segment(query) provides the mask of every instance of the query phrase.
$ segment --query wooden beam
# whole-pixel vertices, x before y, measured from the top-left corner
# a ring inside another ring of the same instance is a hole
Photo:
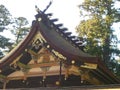
[[[29,77],[34,77],[38,76],[43,77],[43,72],[42,71],[40,72],[41,71],[36,72],[32,71],[34,72],[30,72],[26,73],[26,79]],[[25,79],[23,77],[25,76],[23,75],[19,76],[11,76],[9,77],[8,75],[7,80],[16,80]],[[59,76],[59,69],[54,71],[53,70],[51,71],[46,72],[46,76],[50,76],[57,75]],[[62,70],[62,75],[65,75],[66,71],[65,73],[65,70]]]
[[[55,66],[59,65],[59,62],[50,62],[48,63],[43,63],[33,64],[29,64],[29,67],[33,68],[42,67],[48,67]]]
[[[58,19],[52,19],[49,21],[54,22],[58,21]]]

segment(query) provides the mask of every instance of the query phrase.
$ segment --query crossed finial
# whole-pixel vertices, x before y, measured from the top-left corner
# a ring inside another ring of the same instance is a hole
[[[42,11],[44,12],[50,7],[53,1],[54,0],[51,0],[44,10]]]
[[[45,13],[45,12],[51,5],[53,1],[54,0],[51,0],[44,10],[41,12]],[[35,6],[36,10],[39,14],[40,10],[37,6],[36,4]]]

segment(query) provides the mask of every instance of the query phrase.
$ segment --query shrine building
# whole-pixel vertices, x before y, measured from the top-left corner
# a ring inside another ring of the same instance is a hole
[[[93,56],[89,54],[84,52],[83,47],[84,49],[83,41],[79,38],[77,36],[73,36],[71,32],[68,31],[68,29],[63,27],[63,24],[56,24],[54,23],[58,21],[58,19],[51,19],[52,15],[51,13],[46,14],[46,13],[40,10],[39,10],[37,15],[35,15],[36,19],[32,23],[31,29],[28,35],[8,54],[0,60],[0,88],[24,88],[45,87],[54,87],[61,86],[65,87],[70,86],[94,85],[96,85],[119,84],[120,82],[118,78],[108,69],[99,57]]]

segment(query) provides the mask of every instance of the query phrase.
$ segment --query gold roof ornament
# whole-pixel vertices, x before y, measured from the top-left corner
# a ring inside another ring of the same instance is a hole
[[[97,69],[97,64],[87,63],[84,63],[84,65],[79,66],[83,68],[93,69]]]

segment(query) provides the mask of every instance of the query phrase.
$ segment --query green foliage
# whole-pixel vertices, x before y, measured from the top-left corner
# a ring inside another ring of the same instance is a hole
[[[11,18],[11,16],[9,12],[5,7],[4,5],[0,5],[0,32],[3,32],[3,30],[7,30],[7,26],[12,23]],[[0,36],[0,48],[1,46],[0,51],[0,58],[4,56],[2,48],[3,49],[8,49],[9,47],[9,45],[10,47],[12,43],[8,41],[11,41],[7,38],[1,35]]]
[[[11,16],[9,12],[5,7],[4,5],[0,5],[0,32],[2,32],[5,28],[6,30],[6,26],[10,24],[11,22],[12,24],[11,20]]]
[[[0,58],[1,58],[5,55],[2,53],[9,52],[13,47],[13,43],[15,44],[15,46],[19,43],[28,32],[29,28],[25,26],[29,24],[28,23],[27,19],[23,17],[13,18],[12,17],[8,10],[6,9],[4,5],[0,5],[0,32],[3,32],[3,30],[8,30],[8,28],[15,37],[15,39],[14,43],[13,40],[7,38],[1,35],[0,36]]]
[[[0,35],[0,43],[1,41],[0,46],[2,49],[6,49],[6,47],[8,47],[12,45],[12,42],[11,44],[10,39],[6,38],[5,37]]]
[[[79,4],[80,12],[80,16],[82,19],[80,23],[77,27],[77,32],[81,38],[82,36],[85,42],[86,40],[86,44],[85,51],[93,55],[95,55],[101,58],[106,63],[109,68],[113,67],[112,70],[114,71],[115,69],[113,68],[115,67],[117,63],[115,63],[114,62],[115,60],[112,58],[116,56],[114,55],[119,55],[120,53],[120,49],[119,51],[117,47],[118,41],[117,37],[118,36],[114,35],[114,28],[111,26],[115,23],[120,22],[120,15],[119,8],[114,7],[115,3],[115,1],[113,0],[84,0],[84,1],[80,6]],[[114,64],[112,67],[113,62],[114,63]]]
[[[4,56],[2,51],[0,51],[0,59]]]
[[[13,26],[13,29],[11,31],[13,35],[14,33],[15,39],[16,37],[15,41],[15,45],[17,45],[29,31],[29,27],[25,26],[28,25],[28,22],[26,18],[22,17],[17,17],[19,18],[15,18]]]
[[[8,52],[10,49],[13,43],[10,41],[10,39],[0,35],[0,40],[1,44],[0,42],[0,48],[3,50],[0,50],[0,58],[4,56],[3,52]]]

